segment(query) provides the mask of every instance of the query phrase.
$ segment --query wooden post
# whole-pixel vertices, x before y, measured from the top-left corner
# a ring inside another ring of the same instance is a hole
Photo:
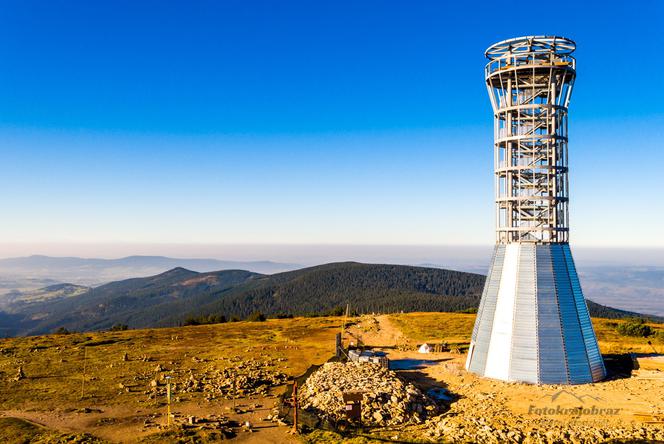
[[[292,433],[294,434],[298,434],[298,407],[297,386],[297,381],[295,381],[293,385],[293,405],[294,409],[293,422],[293,426]]]
[[[87,356],[87,347],[83,345],[84,349],[84,361],[82,377],[81,392],[80,399],[83,399],[84,393],[85,376],[86,372]]]
[[[171,425],[171,388],[170,377],[168,377],[167,388],[167,426],[170,427]]]
[[[235,414],[236,408],[237,386],[237,373],[234,373],[233,378],[233,411]]]
[[[345,332],[345,328],[349,314],[349,304],[347,304],[346,309],[344,315],[343,322],[341,330],[342,336],[342,341],[343,339],[343,335]]]

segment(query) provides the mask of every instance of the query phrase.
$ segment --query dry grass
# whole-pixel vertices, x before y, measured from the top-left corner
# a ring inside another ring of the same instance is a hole
[[[619,324],[627,322],[623,320],[614,320],[593,318],[593,323],[600,347],[603,354],[640,353],[652,353],[656,350],[660,353],[664,353],[664,333],[664,324],[658,323],[651,323],[647,324],[661,334],[647,338],[643,338],[624,336],[619,334],[616,329]],[[653,346],[647,344],[649,340]]]
[[[297,318],[258,322],[244,322],[162,329],[153,329],[0,339],[0,414],[32,418],[62,432],[43,429],[30,423],[5,419],[0,420],[0,436],[36,434],[44,443],[70,433],[88,432],[111,441],[125,440],[127,436],[135,436],[137,440],[156,436],[157,430],[143,429],[143,419],[152,414],[163,415],[164,399],[147,399],[151,380],[167,374],[177,378],[186,378],[190,371],[197,375],[235,365],[234,360],[272,360],[273,369],[293,376],[301,374],[313,363],[322,363],[333,354],[334,335],[340,330],[341,318]],[[392,324],[410,342],[446,342],[459,345],[468,344],[476,315],[456,313],[412,313],[388,316]],[[623,321],[593,319],[603,353],[652,352],[645,339],[620,336],[615,327]],[[222,400],[207,402],[202,392],[175,393],[180,399],[179,409],[191,408],[194,414],[226,413]],[[13,380],[20,365],[27,377],[19,381]],[[313,441],[334,441],[335,436],[323,434]],[[661,352],[664,348],[660,334],[653,344]],[[664,324],[649,324],[658,331],[664,331]],[[93,409],[92,414],[79,412],[84,408]],[[103,413],[93,413],[99,408]],[[126,352],[128,360],[122,360]]]
[[[237,357],[244,359],[285,359],[279,370],[290,375],[301,374],[310,364],[324,362],[333,352],[333,339],[340,326],[340,320],[335,318],[304,318],[289,320],[270,320],[266,322],[243,322],[174,328],[43,336],[0,340],[0,403],[4,409],[37,407],[41,409],[55,409],[78,408],[81,404],[81,391],[86,401],[105,405],[144,401],[143,390],[148,389],[150,380],[155,377],[155,368],[159,363],[168,372],[188,371],[203,372],[212,366],[220,368],[231,364],[228,358]],[[28,378],[17,382],[11,380],[20,365]],[[119,383],[131,388],[131,392],[119,394]],[[122,359],[125,352],[128,356],[128,362]]]
[[[51,428],[75,432],[84,431],[112,441],[123,441],[137,432],[143,437],[158,430],[143,430],[143,421],[153,414],[163,418],[165,399],[150,399],[147,394],[152,380],[172,376],[174,382],[183,382],[192,373],[198,377],[251,359],[261,362],[270,362],[273,370],[293,376],[302,374],[311,364],[325,362],[334,352],[334,337],[341,327],[341,318],[299,318],[257,322],[244,322],[186,327],[14,338],[0,340],[0,415],[30,418]],[[176,392],[174,410],[199,414],[227,414],[226,401],[222,399],[207,401],[203,392]],[[14,381],[19,366],[25,371],[25,379]],[[122,358],[126,352],[128,360]]]
[[[390,320],[410,339],[419,342],[436,342],[445,341],[451,344],[467,344],[471,335],[475,319],[475,314],[445,313],[410,313],[390,316]],[[658,352],[664,353],[664,341],[662,341],[663,334],[647,338],[628,337],[620,335],[616,330],[616,326],[627,321],[593,318],[592,320],[602,353],[607,354],[634,353],[651,353],[655,351],[648,343],[650,340]],[[664,332],[664,324],[648,323],[653,328],[659,332]]]
[[[390,321],[403,332],[406,337],[419,343],[424,342],[438,342],[445,341],[451,344],[463,344],[469,342],[475,319],[475,314],[449,313],[410,313],[390,316]]]
[[[28,421],[16,418],[0,418],[0,435],[4,443],[33,443],[48,444],[71,443],[100,444],[104,442],[88,434],[65,434],[54,431]]]

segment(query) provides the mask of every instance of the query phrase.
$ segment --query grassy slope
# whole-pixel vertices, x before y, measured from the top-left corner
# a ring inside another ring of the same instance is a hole
[[[476,315],[455,313],[411,313],[399,315],[391,315],[390,319],[407,337],[418,342],[433,341],[439,342],[444,340],[450,343],[467,343],[471,335]],[[592,318],[593,325],[603,354],[626,353],[652,353],[654,349],[646,342],[651,341],[659,352],[664,352],[664,343],[663,339],[626,337],[618,334],[615,327],[619,324],[627,321],[598,318]],[[650,323],[648,324],[658,331],[664,331],[664,323]]]
[[[63,434],[46,428],[26,420],[8,417],[10,418],[0,418],[0,435],[4,443],[32,443],[49,444],[72,443],[101,444],[104,441],[87,434]]]
[[[229,358],[253,359],[284,358],[276,364],[278,370],[293,375],[300,375],[311,363],[321,363],[332,355],[335,334],[340,330],[341,318],[294,318],[255,323],[245,322],[189,327],[138,330],[0,339],[0,409],[35,410],[57,415],[72,409],[97,406],[103,410],[122,409],[126,412],[153,412],[163,415],[163,400],[147,400],[145,394],[151,380],[159,374],[155,368],[159,363],[164,369],[161,373],[173,375],[175,382],[187,379],[190,371],[199,377],[203,374],[232,364]],[[444,341],[451,343],[468,343],[476,315],[455,313],[410,313],[390,316],[392,323],[401,330],[411,342]],[[603,353],[650,352],[645,339],[621,337],[614,332],[619,320],[593,319]],[[45,443],[61,435],[20,421],[4,420],[0,423],[0,435],[11,433],[17,436],[38,435]],[[204,400],[202,393],[177,393],[182,402],[208,406],[211,411],[221,408]],[[17,382],[12,380],[18,367],[22,365],[27,378]],[[120,382],[130,388],[129,394],[119,389]],[[664,324],[649,324],[659,331],[664,331]],[[124,419],[117,425],[98,425],[98,427],[121,427]],[[130,359],[125,362],[121,356],[126,352]],[[84,395],[81,400],[81,387],[84,380]],[[661,339],[655,346],[664,349]]]
[[[300,375],[310,364],[324,362],[333,352],[334,335],[340,330],[340,318],[309,318],[302,319],[272,320],[254,323],[246,322],[186,327],[82,334],[38,336],[0,340],[0,405],[4,409],[18,407],[51,410],[88,405],[120,405],[131,403],[137,406],[150,406],[143,393],[156,375],[155,368],[159,362],[175,377],[174,381],[186,380],[190,369],[196,374],[202,374],[210,367],[230,366],[228,358],[241,355],[242,359],[283,358],[288,360],[288,368],[284,368],[285,374]],[[19,382],[12,381],[18,366],[22,366],[27,378]],[[185,394],[189,400],[203,402],[201,394]],[[83,404],[80,399],[84,366],[86,370]],[[117,389],[120,382],[132,388],[129,394]],[[125,351],[130,359],[126,362],[121,359]],[[192,357],[208,361],[195,362]]]
[[[4,339],[0,340],[0,404],[4,409],[19,406],[51,409],[79,404],[83,366],[87,367],[85,397],[97,404],[109,404],[145,401],[142,391],[147,389],[157,363],[166,363],[165,368],[177,375],[189,369],[202,372],[211,365],[220,366],[230,365],[225,359],[233,356],[285,358],[288,362],[286,373],[293,375],[301,374],[311,363],[325,361],[333,352],[333,339],[340,326],[341,318],[297,318],[293,319],[271,320],[261,323],[243,322],[203,326],[64,335],[54,335]],[[475,317],[471,314],[449,313],[411,313],[389,316],[393,323],[412,341],[445,341],[449,343],[468,343]],[[645,339],[619,336],[614,327],[624,321],[593,318],[602,353],[652,352]],[[18,366],[22,366],[28,378],[18,382],[11,381]],[[130,393],[118,395],[117,385],[121,382],[137,388]],[[664,349],[663,341],[652,339],[656,348]],[[655,330],[664,331],[664,324],[653,324]],[[211,363],[192,361],[193,356],[207,360]],[[129,354],[129,361],[125,362],[121,359],[124,352]],[[132,379],[136,375],[140,376],[138,382]],[[143,358],[153,359],[147,363]]]
[[[57,284],[34,290],[24,291],[15,291],[6,296],[9,304],[16,305],[24,305],[49,301],[59,300],[64,298],[77,296],[86,292],[91,288],[88,287],[66,283],[61,284]]]

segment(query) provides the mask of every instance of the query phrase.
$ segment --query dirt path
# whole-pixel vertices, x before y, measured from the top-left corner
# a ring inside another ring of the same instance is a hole
[[[159,409],[138,409],[127,406],[91,407],[86,411],[41,411],[32,409],[10,410],[0,411],[0,417],[13,417],[27,420],[50,429],[66,433],[79,433],[86,432],[113,443],[135,443],[163,428],[166,418],[166,407]],[[301,442],[288,433],[289,429],[264,420],[272,411],[276,398],[237,399],[236,406],[247,412],[238,414],[231,411],[233,401],[226,401],[203,405],[193,402],[180,404],[172,409],[179,423],[190,416],[205,418],[211,415],[222,415],[239,423],[250,422],[253,432],[239,432],[234,440],[238,442],[267,443],[292,443]]]
[[[348,329],[349,334],[345,339],[356,344],[358,340],[368,346],[379,348],[386,348],[398,347],[407,341],[400,329],[393,324],[388,315],[378,315],[376,316],[364,316],[360,318],[359,322]]]

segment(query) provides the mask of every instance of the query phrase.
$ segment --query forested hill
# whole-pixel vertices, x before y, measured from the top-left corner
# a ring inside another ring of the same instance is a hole
[[[282,315],[305,315],[325,313],[348,304],[354,312],[472,311],[478,306],[485,278],[483,275],[432,268],[392,265],[365,264],[347,262],[329,264],[271,275],[265,275],[238,270],[199,273],[179,268],[154,276],[114,282],[62,300],[30,304],[4,317],[5,334],[34,334],[47,333],[61,327],[78,331],[107,329],[116,324],[125,324],[132,328],[179,325],[187,318],[211,315],[244,318],[257,311],[269,316]],[[589,301],[590,315],[613,318],[630,317],[638,314],[613,309]]]
[[[481,275],[441,269],[394,265],[383,265],[346,262],[329,264],[280,274],[233,289],[222,297],[202,307],[201,312],[219,313],[243,317],[256,310],[269,314],[310,314],[324,312],[349,304],[355,312],[459,311],[475,308],[479,303],[485,277]]]

